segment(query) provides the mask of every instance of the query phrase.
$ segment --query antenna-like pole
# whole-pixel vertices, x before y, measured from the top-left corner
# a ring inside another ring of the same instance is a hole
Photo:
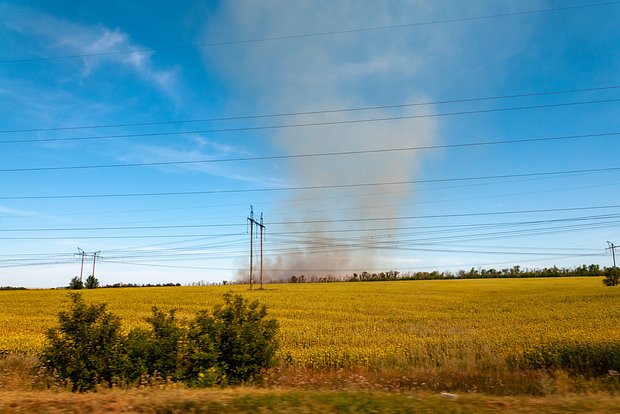
[[[250,229],[250,291],[253,287],[253,232],[254,224],[260,228],[260,238],[261,236],[260,245],[260,285],[263,290],[263,255],[262,251],[263,231],[264,227],[263,222],[263,215],[261,212],[260,223],[253,219],[253,207],[254,206],[250,205],[250,216],[247,218],[249,223]]]
[[[100,252],[101,251],[98,251],[93,253],[93,262],[92,275],[94,279],[95,277],[95,265],[97,258],[97,257]]]
[[[260,222],[259,226],[260,228],[260,288],[262,291],[263,287],[263,232],[264,228],[263,221],[263,214],[261,211]]]
[[[80,277],[80,281],[82,281],[83,277],[83,271],[84,263],[85,253],[82,249],[78,247],[79,254],[81,255],[81,262]]]
[[[250,205],[250,215],[248,218],[250,229],[250,255],[249,274],[250,290],[252,290],[253,284],[253,229],[254,225],[253,212],[253,207],[254,206]]]
[[[611,250],[613,259],[613,267],[616,268],[616,262],[615,253],[615,249],[619,246],[617,246],[613,243],[609,241],[607,241],[608,245],[611,246],[607,249]]]

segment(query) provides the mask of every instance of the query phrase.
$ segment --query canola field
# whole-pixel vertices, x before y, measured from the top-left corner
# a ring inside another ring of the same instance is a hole
[[[231,291],[267,305],[269,316],[279,320],[280,360],[290,367],[315,370],[337,370],[343,368],[368,368],[373,369],[410,367],[427,368],[449,366],[459,369],[474,369],[482,366],[505,365],[507,356],[518,355],[547,343],[572,341],[584,344],[601,344],[620,341],[620,288],[605,287],[599,278],[555,278],[551,279],[506,279],[303,284],[267,284],[265,289],[249,291],[247,285],[196,287],[136,288],[83,290],[82,294],[86,302],[106,303],[111,311],[121,317],[126,328],[142,324],[154,305],[163,310],[177,309],[177,318],[191,318],[198,309],[209,308],[222,301],[222,294]],[[36,354],[44,343],[46,330],[55,325],[58,312],[69,307],[68,290],[30,290],[26,291],[0,291],[0,353]]]

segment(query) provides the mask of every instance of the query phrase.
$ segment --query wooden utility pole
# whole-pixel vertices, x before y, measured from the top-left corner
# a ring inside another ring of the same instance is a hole
[[[262,248],[263,236],[263,231],[265,227],[263,224],[263,216],[261,212],[260,223],[253,219],[253,207],[254,206],[250,205],[250,216],[247,218],[249,223],[250,229],[250,267],[249,271],[250,285],[250,291],[253,287],[253,229],[256,224],[260,229],[260,238],[261,236],[260,245],[260,288],[263,289],[263,252]]]
[[[97,258],[97,257],[100,252],[101,251],[98,251],[93,253],[93,260],[92,275],[94,279],[95,277],[95,265]]]
[[[615,254],[615,250],[618,246],[613,243],[609,241],[607,241],[607,242],[609,246],[608,251],[609,249],[612,253],[613,261],[613,267],[616,268],[616,261]]]
[[[265,227],[263,224],[263,214],[261,211],[260,224],[259,223],[260,231],[260,288],[262,291],[263,287],[263,231]]]
[[[80,278],[81,283],[83,279],[83,271],[84,263],[85,253],[82,249],[78,247],[79,254],[81,255],[81,261]]]
[[[250,215],[248,218],[250,229],[250,253],[249,268],[249,272],[250,290],[252,290],[253,284],[253,229],[255,221],[254,222],[253,215],[253,207],[254,206],[250,205],[251,210],[250,211]]]

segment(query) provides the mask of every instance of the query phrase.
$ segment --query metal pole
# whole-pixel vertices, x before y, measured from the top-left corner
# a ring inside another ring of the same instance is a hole
[[[253,213],[253,206],[251,205],[250,217],[248,217],[250,228],[250,267],[249,271],[250,285],[250,290],[252,290],[253,284],[253,228],[254,224]]]
[[[81,263],[80,278],[81,283],[83,279],[83,271],[84,263],[85,253],[82,249],[78,247],[78,251],[80,252],[81,256]]]
[[[95,265],[97,257],[97,255],[101,252],[99,251],[94,253],[93,254],[93,264],[92,275],[94,279],[95,277]]]
[[[263,231],[264,227],[263,222],[263,215],[261,212],[260,225],[260,288],[262,291],[263,287]]]

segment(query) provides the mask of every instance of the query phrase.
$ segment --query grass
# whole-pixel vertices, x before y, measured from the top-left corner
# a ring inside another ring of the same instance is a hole
[[[523,397],[492,397],[476,394],[455,395],[420,393],[396,393],[357,391],[303,391],[287,389],[272,390],[248,388],[219,390],[154,389],[125,391],[111,390],[88,394],[73,394],[66,392],[0,392],[0,413],[19,413],[30,412],[55,414],[64,413],[87,413],[94,414],[115,412],[150,413],[291,413],[442,413],[477,413],[481,414],[503,412],[536,413],[620,413],[620,397],[602,394],[557,396],[543,398]]]

